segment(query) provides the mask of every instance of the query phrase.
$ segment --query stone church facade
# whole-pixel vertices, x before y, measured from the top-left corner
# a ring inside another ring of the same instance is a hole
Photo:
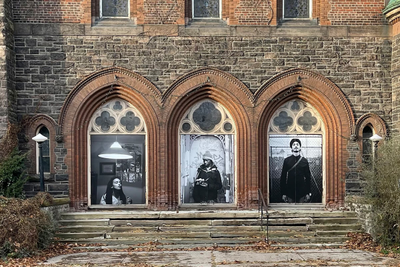
[[[400,1],[288,0],[162,0],[56,0],[52,1],[2,0],[0,4],[2,20],[2,39],[0,129],[4,135],[8,123],[28,118],[20,144],[21,150],[30,150],[30,175],[37,175],[37,146],[31,138],[40,132],[50,137],[44,154],[46,190],[58,197],[70,197],[72,208],[100,207],[100,200],[110,179],[118,176],[126,194],[133,198],[132,208],[175,209],[179,206],[196,207],[192,194],[197,169],[206,152],[210,152],[221,175],[222,184],[215,207],[248,209],[257,206],[259,189],[270,204],[280,202],[279,179],[283,159],[290,154],[289,140],[299,138],[302,142],[302,149],[310,164],[313,202],[332,207],[340,207],[346,205],[346,196],[361,193],[359,170],[361,162],[372,155],[372,145],[367,139],[375,133],[385,138],[398,134],[400,127],[399,79],[399,23]],[[118,140],[133,159],[127,160],[104,160],[97,156]],[[33,179],[24,187],[28,196],[39,191],[39,183]]]

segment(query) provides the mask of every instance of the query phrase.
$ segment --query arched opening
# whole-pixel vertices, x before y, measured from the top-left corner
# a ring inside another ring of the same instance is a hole
[[[79,83],[70,93],[63,105],[61,112],[59,125],[62,126],[60,133],[64,138],[64,147],[67,151],[64,161],[67,169],[69,183],[71,204],[75,209],[86,209],[91,201],[89,184],[90,168],[89,156],[91,152],[88,131],[91,120],[96,111],[110,100],[123,100],[136,109],[141,115],[146,123],[146,154],[152,154],[152,160],[146,162],[148,172],[146,176],[151,177],[151,181],[147,180],[147,184],[156,184],[156,179],[157,166],[159,155],[158,141],[156,137],[158,122],[158,118],[153,107],[160,105],[160,93],[154,85],[140,75],[131,71],[121,68],[112,67],[101,70],[88,76]],[[147,197],[147,205],[152,206],[157,195],[154,191],[155,186],[148,186]]]
[[[180,152],[180,204],[197,203],[205,204],[226,203],[235,203],[235,126],[232,117],[226,109],[220,104],[214,101],[207,99],[194,104],[185,114],[182,119],[179,128]]]
[[[315,109],[307,103],[299,99],[295,99],[285,103],[276,110],[271,118],[268,129],[269,163],[269,187],[270,203],[321,203],[323,198],[323,149],[324,127],[321,117]]]
[[[350,171],[346,163],[349,157],[347,146],[351,139],[352,134],[354,134],[354,116],[350,105],[342,91],[334,84],[326,78],[317,73],[302,69],[292,69],[281,73],[267,81],[255,94],[256,102],[261,104],[255,108],[259,111],[259,125],[257,145],[258,145],[258,159],[259,183],[265,198],[269,200],[269,180],[267,179],[269,171],[269,167],[268,162],[270,153],[268,143],[268,127],[276,111],[284,104],[297,99],[302,101],[314,109],[319,115],[322,127],[322,163],[323,181],[322,201],[326,206],[336,208],[344,205],[346,190],[345,192],[346,174]]]
[[[112,205],[117,206],[125,204],[146,204],[146,127],[142,116],[138,110],[128,102],[121,99],[115,99],[106,103],[96,110],[91,119],[88,130],[90,147],[88,156],[90,164],[88,178],[89,176],[90,200],[89,205]],[[117,151],[110,151],[110,147],[118,143],[122,149]],[[113,180],[118,180],[119,184],[117,189],[112,183]]]

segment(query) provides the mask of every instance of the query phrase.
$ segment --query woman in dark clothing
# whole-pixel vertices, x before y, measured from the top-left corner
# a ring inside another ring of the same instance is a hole
[[[198,169],[194,187],[193,192],[193,198],[196,203],[209,202],[217,202],[218,190],[222,188],[222,185],[220,173],[217,168],[213,161],[211,153],[208,150],[203,156],[203,163]]]

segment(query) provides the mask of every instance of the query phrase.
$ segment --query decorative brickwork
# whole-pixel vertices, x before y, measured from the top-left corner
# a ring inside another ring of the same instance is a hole
[[[273,10],[270,1],[266,0],[241,0],[235,10],[235,16],[238,20],[239,24],[246,25],[269,25],[272,19],[273,15]]]
[[[344,0],[332,0],[330,2],[331,8],[328,12],[328,18],[332,25],[380,25],[385,24],[385,20],[382,11],[385,6],[385,0],[370,0],[372,1],[354,0],[350,1]]]
[[[13,0],[14,21],[22,23],[80,23],[84,13],[84,9],[82,4],[86,1],[80,0],[64,0],[58,1],[36,0],[35,1],[29,0]]]
[[[90,24],[95,19],[99,18],[99,0],[94,1],[86,0],[38,1],[18,0],[14,0],[13,5],[14,13],[13,17],[15,22],[26,23],[83,23]],[[381,14],[385,4],[383,0],[376,0],[367,2],[359,0],[348,1],[342,0],[314,0],[312,3],[312,19],[319,19],[321,25],[380,25],[385,24],[384,16]],[[230,25],[276,25],[282,17],[282,0],[243,0],[227,1],[223,0],[221,5],[222,11],[222,19],[227,20]],[[191,0],[165,0],[161,1],[151,0],[130,0],[130,6],[129,17],[132,19],[137,17],[137,24],[185,24],[185,17],[191,20]]]
[[[184,24],[184,4],[183,0],[145,0],[143,10],[144,24]]]

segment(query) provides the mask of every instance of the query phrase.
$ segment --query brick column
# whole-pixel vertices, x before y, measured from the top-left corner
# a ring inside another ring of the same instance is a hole
[[[393,30],[392,53],[392,62],[391,66],[392,84],[392,130],[394,134],[400,132],[400,20],[393,25]]]
[[[12,21],[12,0],[0,0],[0,26],[2,33],[0,36],[0,140],[6,131],[8,122],[14,122],[17,120],[15,110],[16,104],[15,77],[15,63],[13,22]]]

